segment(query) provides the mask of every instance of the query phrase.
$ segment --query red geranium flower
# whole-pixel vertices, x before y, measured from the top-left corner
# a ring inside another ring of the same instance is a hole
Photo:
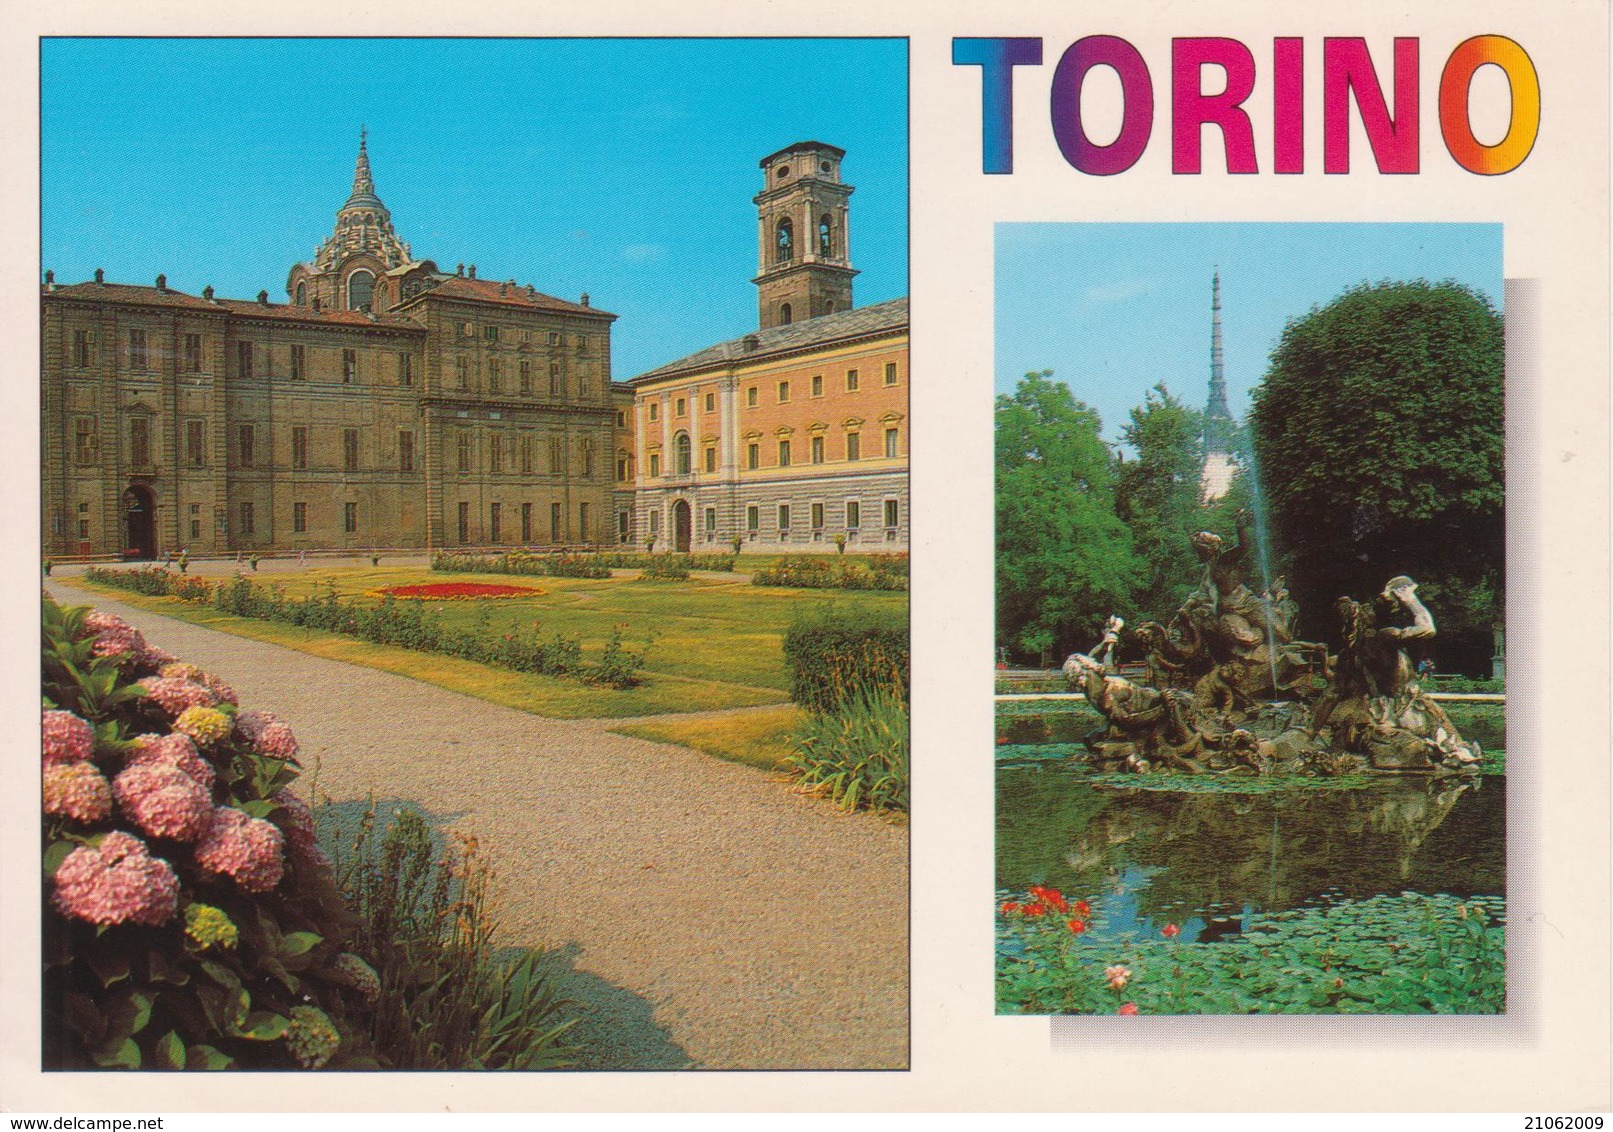
[[[1129,1002],[1122,1005],[1119,1009],[1118,1014],[1124,1016],[1132,1016],[1140,1014],[1135,1002]]]
[[[1001,907],[1002,914],[1008,914],[1020,911],[1022,906],[1019,902],[1011,901],[1004,903]]]
[[[1163,936],[1168,939],[1172,939],[1176,937],[1180,934],[1180,929],[1175,923],[1168,923],[1162,930]]]
[[[1086,922],[1077,918],[1072,918],[1067,923],[1068,930],[1073,934],[1080,934],[1088,931],[1088,926]]]
[[[1073,909],[1081,918],[1090,918],[1092,909],[1089,903],[1084,900],[1079,900],[1073,905]]]
[[[1041,902],[1025,904],[1021,910],[1025,916],[1038,917],[1045,915],[1047,909]]]

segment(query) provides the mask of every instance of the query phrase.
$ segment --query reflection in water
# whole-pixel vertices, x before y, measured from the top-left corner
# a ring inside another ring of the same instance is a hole
[[[1180,925],[1183,939],[1211,940],[1237,934],[1250,913],[1284,910],[1327,899],[1409,891],[1467,896],[1504,894],[1505,778],[1461,780],[1391,779],[1351,791],[1302,788],[1266,794],[1183,793],[1094,786],[1059,765],[998,769],[998,888],[1013,893],[1043,882],[1075,895],[1100,897],[1103,932],[1155,932],[1168,921]]]

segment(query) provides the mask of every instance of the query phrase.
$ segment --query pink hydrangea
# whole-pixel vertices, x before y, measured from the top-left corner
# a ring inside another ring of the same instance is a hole
[[[173,724],[174,730],[188,736],[196,742],[199,747],[205,747],[229,738],[233,730],[233,721],[229,715],[212,707],[194,706],[183,710]]]
[[[285,836],[288,850],[294,862],[300,866],[317,869],[330,866],[330,859],[317,842],[312,811],[304,801],[288,789],[282,789],[271,799],[281,807],[275,815]]]
[[[184,772],[210,791],[217,779],[213,766],[199,755],[195,743],[185,734],[176,732],[166,735],[142,735],[134,740],[134,747],[127,759],[126,766],[147,765],[173,766]]]
[[[280,830],[270,822],[254,818],[237,809],[221,805],[213,810],[210,823],[195,849],[195,858],[198,865],[212,873],[230,876],[245,892],[271,892],[279,883],[283,873],[283,852],[284,838]]]
[[[231,686],[215,676],[205,674],[201,682],[217,697],[219,703],[227,703],[238,706],[239,702],[238,695]]]
[[[299,746],[289,726],[268,711],[250,710],[238,714],[236,718],[236,731],[251,744],[258,753],[295,762],[299,751]]]
[[[69,712],[58,710],[44,710],[42,717],[42,751],[44,764],[86,761],[92,757],[94,734],[91,724]]]
[[[138,662],[147,647],[142,634],[125,620],[115,615],[93,610],[84,617],[84,627],[96,635],[91,651],[96,657],[121,656],[132,662]]]
[[[55,874],[54,904],[62,914],[104,926],[129,922],[157,927],[175,916],[179,890],[178,878],[167,861],[150,855],[145,844],[130,834],[115,831],[104,836],[99,846],[82,846],[70,852]]]
[[[212,707],[219,702],[217,694],[203,684],[189,680],[165,676],[144,677],[136,682],[147,691],[149,698],[171,717],[177,717],[191,707]]]
[[[82,823],[99,822],[110,816],[112,800],[111,786],[93,763],[82,761],[66,763],[46,763],[43,774],[43,808],[45,813],[69,818]]]
[[[136,765],[125,768],[113,781],[112,788],[120,810],[142,831],[150,836],[186,842],[194,841],[208,829],[212,818],[212,799],[209,791],[178,767],[158,765]]]
[[[148,643],[139,656],[139,663],[142,667],[156,670],[160,670],[174,662],[177,658],[171,653]]]

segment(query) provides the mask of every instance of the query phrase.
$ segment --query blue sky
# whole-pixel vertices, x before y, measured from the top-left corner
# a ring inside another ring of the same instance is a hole
[[[450,270],[474,262],[483,278],[510,279],[574,301],[585,290],[595,305],[620,315],[613,331],[614,376],[622,379],[755,327],[756,195],[761,157],[799,140],[821,140],[848,150],[842,174],[852,184],[851,243],[859,306],[907,293],[907,44],[901,40],[53,39],[42,46],[42,264],[64,282],[85,280],[100,266],[110,281],[146,284],[163,271],[172,287],[195,294],[210,282],[224,296],[285,298],[286,273],[328,234],[351,185],[360,124],[367,124],[375,186],[412,253]]]
[[[1499,224],[1060,224],[1004,223],[996,226],[995,364],[997,393],[1010,393],[1024,373],[1049,369],[1082,401],[1100,412],[1105,438],[1116,441],[1132,407],[1141,404],[1148,389],[1162,380],[1176,396],[1199,408],[1205,403],[1210,373],[1212,273],[1220,271],[1224,364],[1231,411],[1241,419],[1286,323],[1361,283],[1403,279],[1454,280],[1484,293],[1499,310],[1502,296],[1502,232]]]

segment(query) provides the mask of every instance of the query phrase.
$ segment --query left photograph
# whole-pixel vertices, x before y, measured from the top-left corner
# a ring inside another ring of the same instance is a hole
[[[42,1066],[47,1069],[465,1070],[906,1069],[909,1055],[908,642],[908,43],[901,39],[73,39],[41,40]],[[823,83],[856,75],[856,99],[821,98]]]

